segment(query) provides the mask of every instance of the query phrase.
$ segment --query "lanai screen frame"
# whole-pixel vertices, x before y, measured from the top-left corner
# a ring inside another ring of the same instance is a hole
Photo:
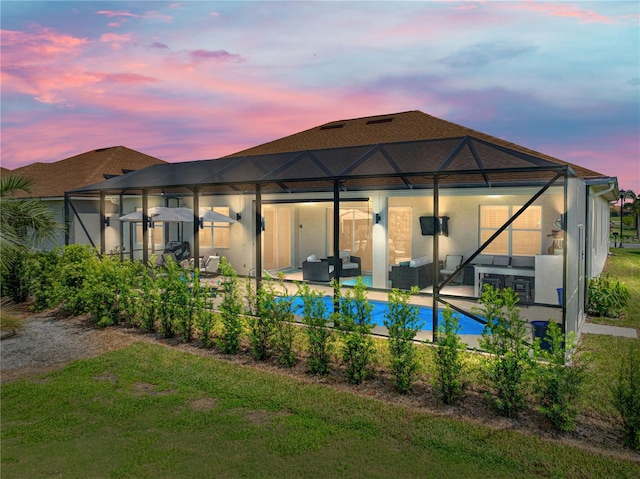
[[[437,260],[433,264],[433,333],[435,338],[438,324],[437,313],[439,304],[450,305],[454,310],[473,316],[450,303],[440,291],[476,257],[489,242],[507,228],[522,212],[548,189],[562,179],[564,192],[563,229],[568,237],[567,226],[569,177],[579,180],[571,167],[545,158],[469,136],[442,140],[429,140],[316,150],[158,165],[65,193],[65,243],[68,244],[69,213],[75,197],[100,195],[100,247],[104,254],[105,196],[116,194],[121,198],[131,195],[142,196],[143,262],[148,262],[148,202],[150,192],[158,190],[168,193],[193,197],[193,211],[197,212],[201,195],[254,195],[256,205],[254,221],[256,288],[262,279],[262,243],[261,236],[262,196],[266,193],[272,194],[333,192],[334,212],[340,209],[341,191],[433,190],[434,216],[438,217],[440,189],[469,188],[541,187],[539,191],[486,242],[461,265],[454,275],[441,283]],[[563,282],[562,327],[566,332],[566,307],[568,259],[566,240],[563,246]],[[334,214],[334,257],[339,257],[339,216]],[[199,256],[198,232],[199,221],[194,212],[194,258]],[[438,258],[439,236],[433,235],[433,258]],[[193,177],[199,173],[202,179]]]

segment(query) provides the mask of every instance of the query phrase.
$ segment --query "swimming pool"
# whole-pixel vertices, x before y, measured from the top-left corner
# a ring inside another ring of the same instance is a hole
[[[459,334],[480,335],[484,327],[482,324],[458,312],[453,312],[458,318],[460,327]],[[369,300],[369,303],[373,306],[372,315],[372,323],[375,325],[384,326],[384,315],[388,310],[388,303],[383,301]],[[423,306],[417,306],[420,326],[420,330],[427,331],[432,331],[432,308]],[[295,314],[302,315],[303,299],[299,296],[292,296],[292,309]],[[333,310],[333,298],[325,295],[323,299],[326,309],[329,315]],[[444,320],[442,310],[438,311],[438,324],[442,324]]]

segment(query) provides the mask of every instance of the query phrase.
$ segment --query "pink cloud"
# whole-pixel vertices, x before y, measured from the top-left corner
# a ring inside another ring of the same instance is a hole
[[[172,17],[167,15],[163,15],[153,11],[148,11],[142,14],[136,14],[129,11],[119,11],[105,10],[95,11],[96,14],[105,16],[109,18],[134,18],[155,19],[159,19],[167,23],[171,23],[173,19]]]
[[[94,12],[99,15],[104,15],[110,18],[117,17],[130,17],[137,18],[140,16],[127,11],[115,11],[105,10],[102,10]]]
[[[124,34],[107,33],[100,36],[100,41],[102,42],[109,43],[112,49],[117,50],[122,49],[123,45],[131,42],[134,35],[130,33]]]
[[[576,5],[564,3],[564,4],[541,2],[523,2],[510,7],[521,10],[532,10],[549,16],[573,18],[584,23],[595,23],[612,24],[617,21],[613,18],[599,14],[591,10],[585,10]]]
[[[190,52],[190,57],[197,61],[202,60],[229,61],[243,61],[242,56],[235,54],[231,54],[225,50],[218,50],[214,51],[208,50],[195,50]]]
[[[100,81],[109,83],[122,84],[126,84],[130,85],[141,84],[156,83],[158,80],[154,78],[133,73],[104,73],[98,74],[100,77]]]
[[[79,48],[88,43],[88,39],[76,37],[70,35],[57,32],[45,27],[36,26],[27,31],[19,31],[1,30],[2,40],[2,44],[3,64],[14,63],[20,58],[27,56],[40,58],[40,61],[53,58],[60,55],[77,53]]]

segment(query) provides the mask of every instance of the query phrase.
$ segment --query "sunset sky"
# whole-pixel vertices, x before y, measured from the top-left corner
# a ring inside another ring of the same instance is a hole
[[[554,2],[331,2],[261,2],[50,1],[1,1],[1,166],[12,169],[35,161],[50,162],[102,147],[122,145],[171,162],[216,158],[331,121],[372,115],[417,110],[499,137],[610,176],[617,176],[620,188],[640,192],[640,9],[638,1]]]

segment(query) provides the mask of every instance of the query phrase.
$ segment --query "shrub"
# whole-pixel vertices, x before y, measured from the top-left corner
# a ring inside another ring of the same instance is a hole
[[[619,375],[617,381],[612,390],[613,394],[614,404],[622,419],[623,425],[623,439],[626,446],[636,450],[640,449],[640,353],[638,349],[634,349],[630,347],[626,360],[621,364]]]
[[[240,349],[240,337],[242,330],[242,322],[241,318],[242,308],[242,304],[238,289],[238,282],[237,275],[230,263],[223,257],[220,263],[219,270],[223,276],[223,280],[221,284],[222,290],[222,300],[220,306],[220,311],[223,329],[220,337],[218,343],[223,352],[229,354],[237,354]]]
[[[247,309],[247,314],[249,322],[249,338],[251,353],[256,360],[264,360],[268,356],[271,339],[273,333],[275,320],[275,304],[276,300],[272,285],[267,279],[261,282],[256,294],[255,302],[256,306],[254,315],[252,308]]]
[[[79,296],[86,307],[87,311],[91,313],[99,326],[107,326],[119,323],[123,318],[132,324],[136,313],[136,302],[139,271],[137,265],[129,261],[122,262],[119,258],[106,256],[101,258],[92,255],[86,262],[86,270],[88,275],[83,284]]]
[[[0,283],[2,297],[10,297],[13,302],[20,303],[26,302],[31,293],[32,287],[32,283],[29,266],[32,255],[27,249],[17,248],[13,254],[13,260],[6,272],[3,268],[2,280]]]
[[[172,338],[178,332],[188,297],[188,290],[184,275],[184,271],[176,261],[169,259],[164,266],[163,275],[159,278],[159,282],[161,307],[159,327],[160,334],[165,338]],[[183,330],[185,325],[181,325]]]
[[[98,256],[97,251],[86,245],[70,245],[64,247],[61,260],[58,264],[58,269],[54,272],[61,284],[62,305],[65,312],[71,315],[78,315],[90,312],[87,302],[87,298],[83,291],[84,282],[91,276],[93,260]],[[52,279],[56,282],[56,277]]]
[[[62,305],[64,311],[73,315],[77,315],[89,312],[86,296],[83,291],[83,284],[90,275],[91,266],[89,261],[97,256],[96,252],[85,245],[71,245],[53,251],[39,252],[34,254],[28,264],[28,275],[33,278],[31,286],[34,296],[34,309],[39,312]]]
[[[385,314],[384,324],[388,330],[389,337],[388,345],[391,356],[391,366],[394,385],[399,392],[406,393],[412,389],[418,365],[417,356],[417,346],[413,343],[419,327],[418,308],[409,304],[411,294],[416,294],[418,290],[414,288],[410,292],[402,291],[395,289],[388,292],[388,310]]]
[[[479,310],[479,314],[487,319],[487,324],[482,334],[480,346],[490,355],[483,365],[483,375],[494,388],[496,392],[495,405],[498,412],[508,417],[515,417],[524,405],[524,377],[534,363],[530,357],[531,347],[526,340],[527,333],[526,322],[520,318],[520,308],[516,306],[519,299],[515,292],[509,288],[500,290],[485,284],[485,288],[479,300],[483,307]]]
[[[368,301],[366,295],[366,287],[361,277],[358,277],[355,287],[339,300],[339,309],[338,316],[342,340],[342,359],[346,366],[348,380],[353,384],[360,384],[369,374],[368,368],[374,351],[373,340],[370,335],[373,326],[371,316],[373,307]],[[339,284],[335,282],[333,287],[340,292]]]
[[[298,329],[295,323],[294,316],[292,310],[292,301],[284,284],[284,276],[280,272],[279,279],[279,286],[281,291],[285,293],[285,297],[276,298],[274,305],[274,349],[277,355],[279,364],[285,367],[291,367],[295,365],[296,361],[296,353],[294,348],[294,344]]]
[[[303,304],[302,311],[303,321],[306,326],[305,331],[307,336],[308,346],[308,357],[307,362],[310,373],[322,376],[328,375],[331,356],[331,352],[333,348],[333,333],[332,329],[328,327],[327,309],[321,292],[312,290],[307,284],[298,285],[298,295],[302,298]]]
[[[43,311],[58,306],[62,301],[64,296],[64,292],[60,278],[60,274],[62,258],[61,250],[57,249],[52,251],[44,251],[36,252],[32,257],[28,265],[29,275],[33,278],[31,286],[34,298],[33,307],[35,311]]]
[[[575,426],[576,417],[579,411],[576,405],[585,377],[586,365],[576,359],[566,364],[566,351],[572,351],[575,345],[575,332],[565,336],[557,323],[551,321],[547,330],[546,339],[550,346],[548,351],[539,349],[540,339],[536,340],[535,350],[537,358],[547,361],[548,365],[540,365],[536,368],[535,385],[539,405],[538,409],[551,423],[558,431],[565,432],[571,431]]]
[[[207,309],[203,309],[198,316],[198,323],[197,323],[200,333],[200,338],[202,345],[206,348],[211,348],[214,343],[212,335],[215,325],[216,314],[214,312]]]
[[[462,379],[462,375],[464,370],[464,365],[462,353],[464,349],[464,345],[457,334],[460,328],[458,317],[448,305],[443,313],[443,322],[439,325],[434,360],[436,371],[436,376],[435,381],[442,400],[446,404],[454,404],[462,394],[465,385]]]
[[[588,313],[594,315],[615,318],[619,317],[622,310],[627,304],[630,298],[630,289],[626,284],[604,272],[599,277],[593,278],[589,281],[588,296]]]
[[[160,285],[160,279],[154,257],[152,257],[146,270],[141,271],[140,282],[140,294],[137,301],[138,313],[138,326],[145,332],[149,333],[155,331],[155,323],[161,308]]]

